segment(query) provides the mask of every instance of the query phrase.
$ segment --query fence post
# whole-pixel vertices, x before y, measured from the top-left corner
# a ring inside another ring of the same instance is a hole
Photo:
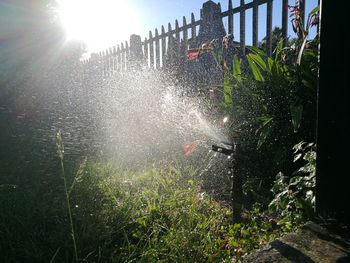
[[[117,56],[116,58],[117,54],[116,48],[117,47],[113,46],[113,74],[116,70],[117,72]]]
[[[305,25],[306,27],[305,22],[305,1],[307,0],[300,0],[299,3],[299,8],[301,11],[301,13],[302,25],[305,30]]]
[[[162,50],[161,54],[162,58],[162,67],[165,67],[166,65],[166,39],[164,26],[162,24],[161,29],[161,36],[162,34],[161,40]]]
[[[273,0],[268,0],[267,5],[267,11],[266,30],[266,51],[268,56],[271,56],[272,54],[272,18],[273,4]]]
[[[160,68],[160,40],[158,30],[156,27],[155,32],[155,68],[158,69]]]
[[[176,46],[175,51],[178,57],[178,55],[179,55],[181,51],[180,46],[181,41],[180,38],[180,33],[178,20],[176,18],[175,23],[175,40]]]
[[[125,58],[125,50],[124,45],[125,44],[121,43],[121,70],[122,72],[126,71],[125,64],[126,63]]]
[[[195,40],[196,36],[196,31],[195,18],[194,13],[191,13],[191,44],[193,44]]]
[[[243,58],[245,55],[245,32],[246,28],[245,23],[245,10],[244,8],[245,2],[246,1],[242,0],[240,2],[240,53]]]
[[[288,33],[288,0],[283,0],[282,5],[282,32],[283,42],[283,46],[286,47],[288,43],[288,37],[287,39]]]
[[[128,43],[129,42],[125,41],[125,68],[126,72],[128,70],[130,65],[129,66],[130,61],[129,52],[130,51],[129,48]]]
[[[183,44],[185,52],[183,55],[187,54],[186,53],[187,48],[188,50],[188,32],[186,18],[187,17],[183,16],[183,29],[184,27],[183,32]]]
[[[173,60],[173,56],[174,58],[173,52],[174,54],[174,42],[175,42],[172,32],[171,24],[169,22],[168,25],[168,44],[167,48],[166,63],[169,67]]]
[[[144,45],[144,60],[147,67],[149,64],[149,60],[148,45],[148,41],[146,37],[145,38],[143,43],[144,43],[143,47]]]
[[[120,72],[122,71],[122,65],[121,50],[119,44],[117,46],[117,71]]]
[[[154,39],[153,38],[152,33],[153,32],[149,31],[149,47],[150,51],[149,49],[150,59],[150,68],[153,69],[154,69],[154,47],[153,43]]]
[[[233,25],[234,27],[233,14],[231,13],[229,13],[228,18],[228,34],[232,34],[233,36]],[[232,1],[233,0],[229,0],[228,5],[228,11],[231,12],[233,8]]]
[[[253,39],[253,46],[257,47],[258,45],[258,23],[259,9],[258,0],[254,0],[253,7]]]

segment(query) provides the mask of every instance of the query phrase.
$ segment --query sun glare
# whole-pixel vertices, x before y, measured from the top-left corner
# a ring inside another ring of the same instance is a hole
[[[112,46],[118,44],[123,41],[128,40],[130,35],[135,33],[139,33],[139,29],[138,25],[136,12],[131,8],[126,0],[57,0],[59,7],[59,17],[67,35],[67,39],[77,39],[83,41],[87,46],[89,52],[95,52]]]

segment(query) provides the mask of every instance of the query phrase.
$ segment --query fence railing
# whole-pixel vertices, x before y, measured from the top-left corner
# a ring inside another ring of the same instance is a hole
[[[118,72],[122,72],[141,65],[156,69],[166,67],[174,62],[180,63],[186,60],[186,53],[189,47],[198,47],[203,43],[212,39],[224,37],[227,34],[233,35],[234,31],[234,15],[239,13],[239,42],[235,42],[239,45],[240,55],[245,55],[246,37],[246,11],[252,9],[252,46],[258,46],[259,14],[259,6],[266,4],[266,25],[265,48],[268,55],[272,56],[272,31],[273,3],[278,0],[253,0],[246,4],[244,0],[240,0],[239,6],[233,7],[232,0],[228,0],[228,9],[222,13],[220,3],[217,4],[209,0],[203,4],[201,11],[200,19],[196,20],[195,15],[191,12],[191,20],[188,24],[185,17],[183,17],[181,27],[176,19],[174,30],[169,22],[166,31],[163,25],[159,33],[158,29],[153,32],[149,30],[149,36],[142,41],[140,36],[134,34],[130,38],[130,46],[127,41],[97,54],[92,54],[91,58],[84,63],[87,65],[93,64],[95,69],[100,68],[105,76]],[[288,0],[282,0],[281,23],[282,36],[284,40],[284,45],[287,45],[288,21]],[[304,13],[306,0],[299,1],[299,7]],[[223,23],[223,19],[227,19],[227,32]]]

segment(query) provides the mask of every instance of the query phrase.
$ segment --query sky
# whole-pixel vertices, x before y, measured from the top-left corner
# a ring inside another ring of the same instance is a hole
[[[184,15],[189,23],[192,11],[197,21],[200,17],[200,10],[205,0],[103,0],[56,0],[60,2],[66,1],[68,10],[74,2],[78,3],[65,26],[68,28],[81,20],[81,27],[91,22],[91,24],[86,31],[85,36],[89,52],[97,52],[112,46],[128,40],[131,34],[139,34],[143,39],[148,36],[150,29],[153,33],[156,27],[159,32],[162,24],[166,29],[169,21],[174,29],[175,19],[178,19],[180,27],[182,24],[182,18]],[[258,37],[260,41],[266,35],[266,4],[259,7],[259,28]],[[282,0],[273,0],[273,26],[281,26],[281,20]],[[246,42],[248,45],[252,43],[252,10],[246,11]],[[234,15],[234,39],[239,42],[239,15]],[[317,0],[306,0],[306,14],[308,14],[313,8],[317,6]],[[214,1],[216,3],[221,2],[222,11],[227,11],[228,0]],[[233,7],[239,6],[240,1],[233,0]],[[71,37],[81,30],[78,25]],[[289,36],[294,34],[289,23]],[[313,28],[311,36],[315,35],[317,29]],[[294,5],[294,0],[289,0],[290,5]],[[224,26],[227,27],[227,17],[224,21]],[[252,0],[245,0],[246,4]],[[88,8],[88,1],[92,4]],[[89,9],[93,14],[89,14]]]

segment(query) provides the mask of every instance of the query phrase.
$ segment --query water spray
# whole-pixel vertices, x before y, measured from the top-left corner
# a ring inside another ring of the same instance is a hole
[[[232,219],[234,224],[241,221],[242,199],[242,179],[240,173],[237,172],[237,144],[225,141],[221,141],[220,143],[225,145],[225,147],[220,146],[216,145],[212,145],[212,150],[219,153],[223,154],[231,158],[231,164],[229,167],[229,171],[231,182],[231,203],[233,214]]]

